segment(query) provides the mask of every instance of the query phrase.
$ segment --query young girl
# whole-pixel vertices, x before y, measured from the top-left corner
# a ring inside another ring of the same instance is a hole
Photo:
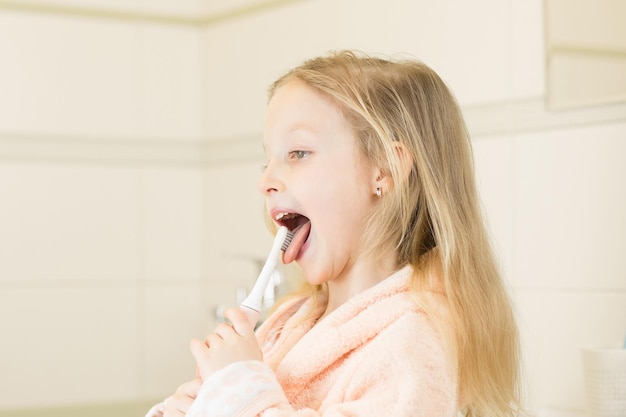
[[[452,416],[512,416],[518,414],[518,334],[509,300],[499,274],[480,213],[474,178],[470,141],[457,103],[441,79],[422,62],[381,60],[346,51],[307,61],[272,84],[263,135],[268,164],[259,182],[272,221],[295,231],[293,241],[283,257],[285,264],[295,260],[304,274],[308,288],[282,302],[256,332],[241,311],[232,308],[225,313],[231,324],[222,324],[204,341],[194,340],[190,345],[198,366],[199,378],[182,386],[163,404],[164,416],[259,416],[268,417],[359,416],[429,417]]]

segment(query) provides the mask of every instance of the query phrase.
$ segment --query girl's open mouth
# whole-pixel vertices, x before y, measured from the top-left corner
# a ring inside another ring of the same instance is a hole
[[[276,222],[281,225],[286,227],[294,233],[293,237],[283,256],[283,263],[286,264],[290,263],[295,260],[298,256],[302,247],[308,238],[311,226],[310,220],[305,216],[295,213],[279,213],[275,218]]]

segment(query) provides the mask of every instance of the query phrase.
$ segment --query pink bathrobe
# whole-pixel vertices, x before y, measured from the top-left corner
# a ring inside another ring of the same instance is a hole
[[[311,300],[295,299],[285,303],[256,332],[264,354],[264,361],[239,362],[223,368],[205,381],[187,417],[288,417],[332,417],[451,417],[456,415],[457,407],[456,369],[450,364],[438,332],[425,313],[411,299],[407,287],[413,270],[407,266],[373,287],[356,296],[314,325],[314,319],[302,321],[312,307]]]

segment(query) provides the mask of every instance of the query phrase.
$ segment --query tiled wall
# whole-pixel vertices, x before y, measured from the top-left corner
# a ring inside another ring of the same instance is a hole
[[[626,330],[626,263],[622,255],[626,230],[626,188],[624,184],[626,169],[618,159],[626,150],[626,121],[591,126],[563,128],[480,139],[474,142],[482,195],[505,271],[512,287],[522,332],[529,404],[535,409],[584,409],[586,405],[580,349],[585,346],[621,346]]]
[[[0,41],[0,235],[0,408],[160,398],[191,376],[193,364],[187,350],[188,338],[201,335],[213,325],[212,311],[218,304],[234,302],[235,288],[249,286],[271,241],[262,222],[262,201],[255,184],[263,162],[259,135],[267,84],[292,65],[329,49],[354,48],[373,53],[405,53],[417,56],[438,70],[457,94],[473,135],[479,185],[495,243],[518,310],[523,335],[528,406],[533,410],[585,408],[579,348],[589,344],[620,344],[626,330],[626,262],[621,254],[626,234],[626,169],[619,158],[626,153],[626,113],[624,105],[553,112],[544,109],[543,1],[412,2],[397,0],[378,2],[316,0],[287,2],[280,6],[200,25],[197,20],[114,18],[0,10]],[[211,9],[202,2],[181,2],[177,13],[164,1],[152,3],[152,13],[188,16]]]
[[[198,162],[199,142],[205,135],[203,85],[206,73],[199,29],[194,26],[144,21],[128,17],[102,17],[91,10],[63,11],[12,8],[0,4],[0,257],[0,410],[61,404],[115,402],[145,398],[158,398],[193,376],[193,363],[187,349],[189,337],[202,335],[213,325],[209,309],[213,275],[208,274],[206,220],[211,200],[206,189],[206,169]]]

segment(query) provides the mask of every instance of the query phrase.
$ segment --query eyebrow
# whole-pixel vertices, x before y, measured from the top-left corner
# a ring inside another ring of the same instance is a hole
[[[293,134],[298,135],[299,133],[303,133],[307,136],[312,135],[314,136],[318,134],[317,130],[309,126],[299,122],[297,122],[290,126],[286,130],[286,134],[291,135]],[[265,145],[265,140],[262,139],[262,145],[264,153],[267,154],[266,143]]]
[[[316,129],[304,124],[300,123],[297,123],[292,126],[290,126],[288,130],[287,128],[287,133],[291,134],[292,133],[297,133],[301,131],[307,134],[317,134],[318,132]]]

